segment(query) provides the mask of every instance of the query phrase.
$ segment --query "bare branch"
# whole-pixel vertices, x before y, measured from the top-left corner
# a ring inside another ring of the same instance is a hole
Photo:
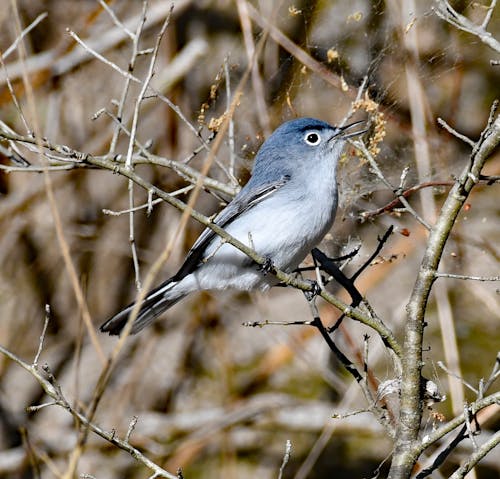
[[[464,424],[465,420],[464,414],[462,413],[454,418],[450,421],[428,434],[423,436],[415,451],[419,455],[431,445],[435,443],[454,430]],[[470,403],[470,406],[475,413],[493,405],[500,405],[500,392],[498,392],[485,397],[485,398]]]
[[[444,121],[441,117],[437,119],[438,124],[442,126],[444,128],[450,133],[454,136],[467,144],[472,147],[476,146],[475,145],[475,142],[466,136],[458,132]]]
[[[476,394],[478,394],[478,390],[466,381],[460,376],[454,373],[448,368],[445,365],[442,361],[438,361],[437,364],[439,367],[449,375],[454,377],[457,379],[465,386],[469,389]]]
[[[475,147],[470,160],[448,195],[436,223],[432,228],[416,282],[407,308],[408,316],[404,347],[405,357],[403,364],[403,377],[401,399],[401,407],[398,436],[389,478],[404,477],[408,476],[417,458],[414,447],[420,427],[422,408],[420,393],[420,383],[422,364],[422,351],[426,306],[445,245],[457,217],[475,183],[471,177],[478,178],[487,159],[500,142],[500,115],[486,127]],[[497,111],[495,102],[491,112]]]
[[[478,26],[476,25],[464,16],[455,11],[447,0],[437,0],[435,11],[438,16],[452,25],[461,30],[472,34],[478,37],[480,40],[498,53],[500,53],[500,43],[487,31],[485,29],[491,17],[493,8],[494,8],[497,1],[493,0],[482,24]]]
[[[450,479],[463,479],[472,469],[482,459],[494,448],[500,444],[500,431],[497,431],[493,436],[474,451],[464,462],[450,477]]]
[[[413,208],[409,203],[403,194],[388,181],[383,174],[373,156],[365,145],[362,140],[352,142],[355,147],[361,151],[361,152],[368,161],[375,175],[389,188],[397,195],[397,198],[404,207],[406,211],[412,215],[417,221],[427,229],[431,229],[431,227]]]
[[[436,272],[434,277],[440,277],[445,278],[465,280],[469,280],[485,282],[493,282],[500,281],[500,276],[496,276],[484,277],[480,276],[462,275],[458,274],[446,273]]]
[[[47,329],[48,324],[50,319],[50,305],[46,304],[45,309],[45,315],[44,324],[40,338],[39,343],[38,349],[32,364],[34,368],[38,367],[38,361],[40,357],[43,347],[43,345]]]
[[[92,422],[85,416],[73,408],[65,398],[59,385],[46,367],[46,370],[49,374],[49,380],[42,376],[37,366],[28,364],[11,352],[2,346],[0,346],[0,352],[15,362],[28,372],[35,378],[46,394],[54,400],[52,404],[63,407],[86,428],[112,444],[125,451],[131,455],[135,459],[154,472],[159,477],[164,477],[170,479],[177,479],[177,476],[173,475],[156,464],[148,458],[137,449],[129,444],[128,440],[122,440],[117,437],[114,431],[108,432],[104,430]]]
[[[21,31],[14,42],[0,55],[2,63],[6,60],[9,55],[17,49],[20,43],[24,38],[27,35],[40,23],[48,16],[48,12],[43,12],[36,17],[28,26]]]
[[[233,187],[206,176],[202,176],[199,171],[181,162],[164,158],[150,153],[144,149],[138,154],[134,154],[133,159],[133,165],[144,164],[152,164],[169,168],[175,171],[180,176],[187,181],[194,184],[198,181],[201,181],[204,187],[215,190],[230,196],[234,196],[240,188]],[[43,137],[40,141],[40,146],[58,154],[65,158],[66,162],[71,160],[72,164],[63,166],[59,165],[47,167],[50,169],[70,169],[79,167],[86,168],[93,166],[83,161],[89,154],[78,151],[65,145],[56,144]],[[0,138],[29,145],[35,145],[34,151],[40,151],[36,148],[37,140],[30,136],[25,136],[19,135],[9,128],[5,128],[5,126],[0,120]],[[0,169],[7,171],[44,172],[43,168],[33,166],[22,167],[22,170],[17,167],[12,167],[0,164]],[[124,159],[122,155],[114,156],[105,155],[93,157],[107,161],[114,161],[120,164],[124,164]]]
[[[287,440],[285,446],[285,452],[284,454],[282,463],[280,467],[279,472],[278,479],[282,479],[284,471],[284,470],[290,459],[291,455],[292,448],[292,444],[290,440]]]
[[[101,6],[108,14],[117,27],[123,31],[133,42],[134,40],[134,34],[128,27],[120,21],[114,12],[108,5],[104,0],[98,0],[98,1]]]

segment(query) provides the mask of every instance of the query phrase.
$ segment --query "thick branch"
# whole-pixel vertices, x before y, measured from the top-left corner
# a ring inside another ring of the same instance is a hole
[[[427,303],[445,245],[457,217],[470,192],[478,180],[481,171],[487,159],[500,142],[500,115],[486,128],[472,153],[470,161],[449,193],[436,223],[431,230],[426,249],[407,309],[406,331],[404,344],[403,367],[399,428],[389,478],[392,479],[409,477],[420,452],[417,441],[422,414],[422,406],[420,385],[421,381],[423,337]]]

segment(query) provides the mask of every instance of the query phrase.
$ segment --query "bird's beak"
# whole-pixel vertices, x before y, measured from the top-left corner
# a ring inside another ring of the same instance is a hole
[[[354,127],[361,124],[365,124],[366,126],[367,121],[365,120],[360,120],[344,126],[337,129],[340,131],[334,136],[336,137],[340,137],[344,139],[362,135],[368,131],[368,128],[364,128],[364,129],[352,132],[349,133],[349,129],[350,130]]]

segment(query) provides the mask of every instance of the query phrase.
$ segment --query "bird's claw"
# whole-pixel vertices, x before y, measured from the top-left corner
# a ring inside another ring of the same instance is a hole
[[[267,257],[266,256],[264,264],[259,265],[259,270],[264,274],[262,275],[266,275],[275,271],[275,268],[271,258]]]
[[[311,280],[307,280],[311,287],[311,290],[307,291],[304,291],[304,294],[307,300],[307,301],[311,301],[322,292],[321,288],[317,281]]]

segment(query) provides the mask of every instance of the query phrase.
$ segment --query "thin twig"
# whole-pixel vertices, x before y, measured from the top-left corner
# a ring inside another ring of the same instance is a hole
[[[481,26],[485,30],[488,25],[490,21],[494,10],[496,6],[497,0],[492,0],[489,7],[487,8],[487,12]]]
[[[362,82],[358,89],[357,94],[355,98],[351,103],[348,113],[344,116],[342,120],[338,125],[340,127],[344,126],[350,119],[357,110],[354,106],[358,104],[361,100],[363,96],[367,89],[369,78],[368,74],[363,77]]]
[[[108,14],[117,27],[121,30],[133,41],[134,41],[134,33],[131,32],[126,26],[126,25],[121,22],[113,11],[104,0],[98,0],[101,6]],[[141,17],[145,17],[144,16],[141,12]]]
[[[447,368],[442,361],[437,361],[437,365],[450,376],[451,376],[457,379],[465,386],[469,389],[476,394],[478,394],[478,390],[471,385],[471,384],[466,381],[460,376],[455,373],[454,373]]]
[[[43,347],[43,345],[48,325],[50,318],[50,305],[46,303],[45,307],[45,311],[44,324],[41,335],[39,340],[39,344],[38,349],[32,364],[35,369],[38,365],[38,363]]]
[[[427,188],[453,186],[454,183],[450,181],[427,181],[403,190],[401,186],[396,189],[398,196],[385,205],[375,210],[360,212],[360,217],[364,220],[368,218],[372,218],[381,214],[392,212],[402,212],[398,207],[402,204],[401,197],[406,198],[410,197],[414,193],[424,188]],[[406,206],[403,211],[407,211]]]
[[[48,12],[43,12],[36,17],[33,21],[18,34],[14,42],[0,55],[2,62],[13,52],[16,50],[26,35],[30,33],[38,24],[48,17]]]
[[[30,134],[31,132],[24,114],[20,104],[18,100],[11,82],[9,77],[7,68],[4,62],[4,57],[0,54],[0,62],[5,75],[7,86],[14,105],[25,128],[26,133]]]
[[[149,84],[151,80],[159,46],[162,37],[170,18],[170,13],[166,18],[164,25],[157,37],[153,54],[149,64],[149,68],[139,94],[136,100],[133,115],[132,124],[129,137],[128,148],[125,163],[125,168],[132,169],[132,159],[137,130],[140,106]],[[128,184],[129,214],[129,239],[135,275],[135,282],[136,288],[139,292],[141,288],[140,269],[135,239],[134,216],[134,183],[129,179]],[[140,19],[138,23],[136,31],[132,38],[132,53],[129,65],[129,71],[133,73],[138,52],[138,44],[146,19],[147,5],[147,1],[144,0]],[[119,110],[119,118],[121,118],[123,108],[129,87],[130,83],[129,79],[127,78]],[[115,129],[116,141],[118,137],[119,129]],[[112,143],[111,147],[115,146]]]
[[[411,206],[403,195],[388,181],[375,160],[372,154],[371,154],[362,140],[352,142],[356,148],[360,150],[367,160],[376,176],[389,188],[394,192],[398,199],[404,207],[406,211],[412,215],[415,219],[427,229],[429,230],[431,227]]]
[[[488,389],[500,376],[500,352],[499,352],[494,363],[491,374],[488,378],[484,383],[482,388],[480,388],[480,398],[484,397],[483,396],[484,391],[488,390]]]
[[[456,274],[448,273],[444,273],[436,272],[434,275],[439,278],[440,277],[445,278],[465,280],[469,280],[485,282],[493,282],[500,281],[500,276],[492,276],[488,277],[476,276]]]
[[[283,458],[283,460],[279,470],[278,479],[282,479],[284,471],[285,468],[289,461],[291,456],[292,444],[290,440],[286,440],[285,448],[285,452]]]
[[[163,202],[162,198],[158,198],[152,201],[152,193],[150,196],[148,193],[148,202],[144,204],[136,206],[133,209],[134,212],[146,209],[148,210],[148,215],[150,215],[153,206]],[[130,209],[121,210],[117,211],[106,209],[102,209],[103,214],[114,216],[120,216],[124,214],[128,214],[130,211]],[[194,188],[193,184],[169,193],[173,197],[185,194],[192,190]]]
[[[473,147],[475,146],[475,142],[468,137],[458,132],[444,121],[442,118],[437,118],[437,122],[450,133],[462,141],[468,144],[469,146]]]
[[[235,151],[234,128],[234,121],[232,117],[229,119],[228,132],[229,160],[229,167],[228,169],[229,177],[232,183],[238,185],[238,180],[234,177],[235,161],[236,156]],[[226,92],[227,110],[229,110],[231,102],[231,91],[230,76],[228,62],[228,57],[225,57],[224,62],[224,67],[226,87]]]
[[[125,441],[126,443],[130,443],[130,438],[137,424],[138,418],[138,416],[133,416],[132,420],[131,420],[125,437]]]

